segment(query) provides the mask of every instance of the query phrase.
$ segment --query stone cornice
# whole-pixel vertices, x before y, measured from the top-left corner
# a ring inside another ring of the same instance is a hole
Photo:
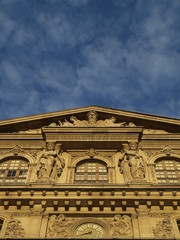
[[[42,134],[23,134],[15,133],[13,134],[0,134],[0,140],[12,140],[10,139],[19,140],[33,140],[31,139],[36,140],[43,140],[43,138]]]
[[[178,119],[168,117],[151,115],[152,114],[148,114],[133,112],[109,108],[94,106],[88,106],[90,107],[85,107],[67,110],[65,110],[54,112],[41,114],[24,117],[21,117],[12,119],[4,120],[0,121],[0,126],[3,126],[11,124],[24,123],[31,121],[39,120],[49,118],[58,117],[66,115],[71,115],[85,112],[90,111],[92,110],[101,112],[107,114],[112,114],[121,116],[146,120],[158,122],[161,122],[170,124],[174,124],[180,126],[180,120]]]
[[[170,140],[168,139],[175,140],[179,140],[180,138],[180,134],[143,134],[142,138],[140,139],[143,140],[168,140],[166,139]]]

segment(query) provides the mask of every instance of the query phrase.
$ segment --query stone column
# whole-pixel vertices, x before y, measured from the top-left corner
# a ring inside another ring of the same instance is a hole
[[[136,238],[139,239],[140,238],[139,225],[138,221],[137,214],[132,214],[131,218],[132,217],[133,234],[133,238],[136,239]]]
[[[46,237],[46,233],[48,221],[48,215],[44,215],[42,218],[40,230],[39,238],[45,238]]]
[[[149,213],[150,210],[146,209],[137,209],[136,212],[137,210],[138,220],[139,226],[140,238],[153,238],[151,226],[151,223]]]

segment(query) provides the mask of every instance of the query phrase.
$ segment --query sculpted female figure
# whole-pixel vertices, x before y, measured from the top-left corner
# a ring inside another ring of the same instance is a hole
[[[129,161],[128,150],[129,152],[129,147],[126,143],[123,147],[123,151],[122,151],[120,156],[119,159],[120,172],[123,173],[124,177],[124,180],[126,183],[132,180],[132,177],[130,169]]]
[[[47,143],[47,149],[44,149],[38,154],[37,159],[38,163],[37,168],[37,176],[40,181],[47,180],[55,180],[59,174],[59,177],[65,165],[64,159],[62,157],[62,151],[60,151],[60,147],[58,144],[55,149],[55,143]]]
[[[133,142],[135,143],[130,143],[129,160],[131,168],[131,172],[133,180],[134,179],[144,179],[146,175],[146,159],[145,154],[142,149],[137,149],[137,143]]]

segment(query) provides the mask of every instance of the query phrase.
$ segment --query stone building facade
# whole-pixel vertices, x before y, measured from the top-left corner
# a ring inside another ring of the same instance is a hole
[[[51,238],[109,238],[166,239],[180,239],[180,120],[175,119],[95,106],[82,108],[0,121],[0,238]]]

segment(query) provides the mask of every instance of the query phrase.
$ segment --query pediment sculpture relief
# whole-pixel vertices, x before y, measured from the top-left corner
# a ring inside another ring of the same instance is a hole
[[[138,144],[136,142],[132,142],[128,144],[126,144],[124,145],[119,158],[119,162],[120,172],[123,173],[125,182],[141,181],[145,181],[146,176],[147,164],[147,155],[145,151],[140,148],[138,148]]]
[[[67,220],[63,214],[59,214],[61,215],[54,215],[50,216],[48,221],[47,232],[46,237],[51,238],[60,238],[58,237],[64,238],[69,236],[69,231],[68,227],[72,224],[72,222],[71,220]]]
[[[133,233],[131,219],[129,216],[125,215],[115,215],[113,221],[110,225],[111,229],[110,235],[114,238],[114,237],[118,238],[118,237],[122,238],[123,237],[132,237],[133,235]]]
[[[7,238],[20,238],[24,237],[25,233],[20,220],[15,219],[12,217],[8,223],[7,225],[6,232],[4,237]]]
[[[53,127],[57,126],[62,127],[134,127],[135,125],[134,123],[130,122],[131,123],[122,122],[116,123],[116,118],[112,116],[113,117],[103,120],[98,120],[98,116],[97,112],[93,111],[89,111],[91,112],[88,112],[87,117],[88,120],[80,120],[73,116],[70,117],[70,121],[67,121],[66,118],[63,122],[59,121],[58,124],[54,123],[52,123],[48,126]]]
[[[143,130],[143,134],[167,134],[168,132],[164,130],[158,129],[148,129],[144,128]]]
[[[50,180],[48,181],[53,181],[57,179],[61,174],[65,165],[65,161],[63,157],[62,158],[63,150],[61,150],[61,145],[57,144],[55,146],[55,143],[51,142],[52,143],[47,143],[47,145],[46,149],[41,150],[41,152],[37,154],[37,170],[36,168],[37,173],[37,177],[39,182]]]

